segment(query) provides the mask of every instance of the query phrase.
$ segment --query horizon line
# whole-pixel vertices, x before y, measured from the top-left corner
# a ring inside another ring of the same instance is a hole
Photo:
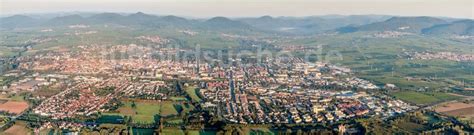
[[[123,15],[127,15],[139,13],[143,13],[148,15],[163,16],[174,16],[186,18],[191,19],[208,19],[218,17],[223,17],[236,19],[243,18],[256,18],[268,16],[274,18],[283,18],[287,17],[291,18],[303,18],[312,17],[339,16],[343,17],[354,16],[377,16],[400,17],[432,17],[436,18],[457,19],[467,19],[474,20],[474,17],[470,18],[459,17],[443,16],[418,15],[402,15],[380,14],[332,14],[310,15],[293,16],[283,15],[267,15],[269,14],[242,16],[224,16],[220,15],[214,16],[190,16],[184,15],[166,14],[150,13],[141,11],[131,12],[125,12],[103,11],[56,11],[54,12],[35,12],[13,13],[8,13],[4,14],[0,12],[0,17],[4,18],[5,17],[9,17],[17,15],[22,15],[26,16],[33,17],[36,15],[54,14],[58,14],[58,15],[53,17],[59,17],[73,15],[79,15],[82,13],[98,14],[107,13],[114,13]],[[69,14],[67,15],[60,15],[61,14]]]

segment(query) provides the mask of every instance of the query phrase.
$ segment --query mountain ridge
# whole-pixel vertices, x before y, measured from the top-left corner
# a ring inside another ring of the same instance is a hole
[[[160,16],[140,12],[129,14],[124,14],[105,12],[84,17],[78,14],[73,14],[64,16],[60,16],[49,19],[36,19],[29,16],[17,15],[0,18],[0,28],[10,29],[26,27],[47,26],[63,26],[79,24],[85,24],[89,25],[100,24],[112,24],[149,27],[169,27],[225,31],[258,31],[270,33],[297,35],[310,35],[331,32],[348,33],[362,31],[397,31],[431,35],[450,34],[457,34],[472,35],[472,20],[468,19],[455,21],[445,20],[441,18],[423,16],[415,17],[407,17],[376,15],[356,15],[342,16],[344,15],[330,16],[286,17],[273,17],[268,15],[257,17],[239,18],[215,17],[207,19],[190,19],[172,15]]]

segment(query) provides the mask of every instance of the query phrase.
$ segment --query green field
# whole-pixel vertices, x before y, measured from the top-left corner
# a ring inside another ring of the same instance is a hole
[[[144,102],[140,101],[135,101],[135,107],[132,107],[132,101],[126,101],[123,106],[118,109],[118,112],[106,113],[103,114],[108,115],[112,115],[127,116],[131,116],[133,122],[136,123],[154,123],[155,121],[154,116],[160,114],[161,104],[162,103],[156,102],[147,102],[149,101]]]
[[[203,100],[197,95],[198,89],[197,91],[196,87],[187,87],[186,90],[187,93],[191,98],[194,102],[200,102]]]
[[[167,101],[163,102],[155,101],[125,101],[123,106],[122,106],[115,112],[102,113],[105,115],[115,116],[131,116],[133,122],[136,123],[154,123],[157,115],[166,116],[173,115],[177,115],[178,113],[175,108],[173,102]],[[135,103],[135,106],[132,106],[132,103]]]
[[[24,96],[18,95],[20,94],[14,94],[16,95],[11,95],[9,98],[13,101],[25,101]]]
[[[176,101],[186,101],[188,100],[184,97],[170,97],[171,100]]]
[[[413,90],[426,87],[431,90],[449,87],[455,85],[460,85],[464,81],[466,85],[474,86],[474,64],[471,62],[460,62],[445,60],[423,60],[409,59],[403,54],[406,52],[421,52],[425,51],[444,52],[453,52],[461,54],[472,54],[474,46],[462,42],[458,42],[440,37],[433,37],[413,36],[398,38],[364,38],[363,36],[371,33],[353,33],[351,34],[344,34],[333,36],[323,36],[315,38],[300,39],[282,42],[280,46],[297,45],[301,45],[311,47],[322,45],[319,60],[350,67],[356,75],[382,85],[388,83],[396,84],[400,88],[408,90]],[[327,52],[335,52],[342,57],[327,55]],[[406,77],[415,78],[407,81]],[[304,55],[302,52],[296,54]]]
[[[393,94],[395,97],[400,99],[406,101],[417,104],[427,104],[439,102],[453,100],[461,98],[456,96],[455,96],[444,93],[436,92],[420,92],[408,91],[404,91],[402,92],[397,92]]]
[[[177,115],[178,113],[175,108],[174,105],[174,103],[169,101],[165,101],[161,103],[161,114],[162,116]]]

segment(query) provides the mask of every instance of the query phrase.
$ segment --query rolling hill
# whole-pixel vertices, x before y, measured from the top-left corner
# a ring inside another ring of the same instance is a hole
[[[199,26],[204,28],[215,29],[252,29],[253,27],[249,25],[239,21],[232,20],[228,18],[224,17],[215,17],[200,23]]]
[[[38,25],[38,24],[40,20],[35,19],[28,16],[20,15],[16,15],[12,16],[3,18],[0,19],[0,27],[3,28],[12,28],[29,27],[34,26]]]
[[[327,16],[322,16],[300,17],[278,17],[264,16],[257,18],[242,18],[238,20],[246,23],[254,27],[269,31],[290,34],[316,34],[321,33],[345,26],[352,25],[358,26],[367,24],[375,22],[383,21],[389,18],[389,16],[365,15],[340,16],[338,15],[329,15]]]
[[[382,22],[378,22],[360,26],[351,26],[345,27],[338,29],[338,31],[344,33],[348,32],[363,31],[397,31],[415,33],[422,33],[422,29],[428,28],[437,25],[444,24],[448,23],[448,22],[442,19],[431,17],[394,17]]]
[[[474,34],[474,20],[460,20],[462,21],[457,21],[447,24],[436,25],[432,27],[423,29],[422,31],[424,34],[435,35],[468,35],[473,36]]]
[[[186,29],[195,29],[226,32],[261,32],[273,34],[294,35],[311,35],[330,32],[348,33],[362,31],[396,31],[432,35],[445,35],[449,34],[464,35],[472,35],[474,30],[473,25],[473,20],[468,20],[452,21],[440,18],[430,17],[396,17],[380,15],[354,15],[350,16],[334,15],[321,16],[299,17],[277,17],[265,16],[253,18],[243,18],[231,19],[224,17],[216,17],[205,20],[188,19],[175,16],[157,16],[138,12],[132,14],[102,13],[94,14],[85,17],[78,14],[74,14],[46,19],[36,19],[28,16],[18,15],[2,18],[0,18],[0,27],[4,29],[35,27],[65,26],[79,24],[95,25],[108,24],[149,28],[159,28],[166,27]]]

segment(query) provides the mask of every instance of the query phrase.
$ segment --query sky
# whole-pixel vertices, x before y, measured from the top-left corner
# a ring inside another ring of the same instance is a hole
[[[342,15],[364,15],[369,14],[386,15],[409,16],[438,16],[460,18],[474,18],[474,4],[473,0],[0,0],[0,15],[6,15],[32,13],[72,12],[78,11],[83,12],[125,12],[129,13],[142,12],[151,14],[166,15],[173,15],[191,17],[212,17],[216,16],[237,17],[251,17],[267,15],[274,16],[302,16],[331,15],[335,14]]]

